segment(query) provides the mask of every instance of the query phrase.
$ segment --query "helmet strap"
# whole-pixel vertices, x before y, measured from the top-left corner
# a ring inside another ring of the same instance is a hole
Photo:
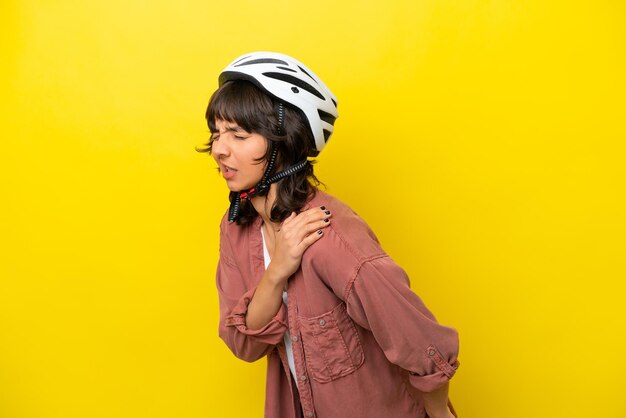
[[[280,102],[276,102],[275,106],[277,115],[278,125],[277,131],[278,135],[284,135],[284,103],[279,101]]]
[[[265,178],[255,186],[249,190],[245,190],[235,193],[231,200],[229,211],[229,222],[233,222],[238,218],[240,209],[241,201],[244,200],[249,200],[254,197],[266,195],[269,191],[270,185],[284,178],[295,174],[304,169],[309,165],[309,161],[305,159],[302,161],[265,179]]]
[[[235,221],[238,217],[242,200],[249,200],[256,196],[265,196],[269,191],[270,185],[285,177],[290,176],[304,169],[310,163],[306,159],[288,168],[270,176],[270,173],[274,170],[277,154],[277,148],[270,142],[271,151],[270,152],[270,158],[264,174],[260,182],[255,186],[248,190],[243,190],[236,193],[232,196],[229,212],[229,222]],[[277,114],[278,124],[277,131],[278,135],[284,135],[284,104],[278,101],[275,106]]]

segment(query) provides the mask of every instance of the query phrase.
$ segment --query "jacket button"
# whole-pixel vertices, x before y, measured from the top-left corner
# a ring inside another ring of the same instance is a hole
[[[319,321],[319,325],[323,327],[325,326],[326,322],[324,319],[322,319]]]
[[[301,375],[300,380],[304,382],[305,381],[307,380],[307,376],[305,375]]]
[[[435,350],[431,349],[430,351],[429,349],[428,355],[432,357],[433,356],[436,354]]]
[[[308,418],[312,418],[314,416],[313,412],[307,412],[306,417]]]
[[[298,340],[298,336],[294,335],[292,337],[291,335],[291,339],[293,342],[297,342]]]

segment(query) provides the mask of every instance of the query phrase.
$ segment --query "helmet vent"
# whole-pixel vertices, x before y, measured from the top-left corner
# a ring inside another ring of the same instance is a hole
[[[299,69],[310,78],[315,82],[317,83],[317,81],[304,69],[300,66],[298,66]]]
[[[234,65],[250,57],[248,56],[250,55],[246,55],[246,56],[239,57],[241,58],[232,63],[232,65]]]
[[[255,59],[241,63],[235,65],[235,67],[246,66],[244,65],[264,64],[273,64],[288,65],[288,63],[282,60],[270,58],[262,58],[260,59]]]
[[[277,68],[288,71],[292,72],[297,73],[297,71],[293,69],[286,67],[281,66],[277,66]]]
[[[266,72],[262,74],[267,77],[287,82],[299,87],[308,92],[314,95],[320,99],[325,100],[324,96],[312,86],[300,79],[291,75],[287,74],[280,73],[274,72]]]
[[[333,126],[336,119],[335,116],[332,115],[322,110],[318,109],[318,112],[320,119],[329,124],[332,126]]]

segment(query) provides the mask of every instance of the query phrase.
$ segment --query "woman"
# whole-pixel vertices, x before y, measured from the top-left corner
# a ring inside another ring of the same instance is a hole
[[[310,158],[318,155],[330,137],[337,114],[337,101],[328,88],[303,64],[284,54],[257,52],[239,57],[220,74],[219,87],[209,102],[206,117],[212,135],[205,150],[213,156],[229,188],[231,205],[220,226],[220,257],[216,276],[220,302],[220,336],[236,356],[249,362],[268,357],[265,416],[272,418],[311,417],[359,417],[392,418],[413,417],[448,418],[456,415],[448,398],[448,382],[458,367],[458,338],[456,330],[440,325],[411,289],[405,272],[382,250],[375,236],[363,220],[341,201],[319,190]]]

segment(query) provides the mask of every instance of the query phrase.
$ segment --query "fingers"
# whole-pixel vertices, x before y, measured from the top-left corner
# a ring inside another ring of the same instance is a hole
[[[331,215],[330,211],[323,207],[318,207],[301,212],[300,214],[292,213],[285,219],[276,232],[275,238],[274,253],[272,259],[275,269],[277,268],[283,272],[285,276],[290,276],[300,265],[302,256],[305,250],[323,236],[323,230],[329,226]]]
[[[314,208],[309,209],[295,216],[291,215],[285,221],[289,220],[289,222],[295,225],[302,226],[320,221],[331,218],[331,212],[323,206]]]
[[[330,224],[331,212],[324,207],[317,207],[304,211],[297,215],[293,213],[283,222],[280,229],[286,235],[291,236],[297,239],[298,243],[310,234],[326,227]]]
[[[297,214],[292,212],[283,222],[280,227],[279,232],[277,236],[277,240],[285,242],[290,248],[298,248],[307,236],[325,228],[330,225],[331,212],[324,207],[316,207]]]
[[[302,252],[303,252],[314,243],[320,239],[323,235],[323,229],[319,229],[312,233],[311,233],[304,238],[301,242],[299,246],[302,250]]]
[[[297,212],[291,212],[291,214],[284,220],[283,221],[281,225],[281,228],[289,224],[298,216],[296,213]]]
[[[301,222],[300,231],[302,235],[298,246],[302,252],[311,245],[322,237],[323,233],[323,229],[330,225],[331,212],[324,207],[308,209],[307,211],[298,215],[304,217],[299,221]]]

